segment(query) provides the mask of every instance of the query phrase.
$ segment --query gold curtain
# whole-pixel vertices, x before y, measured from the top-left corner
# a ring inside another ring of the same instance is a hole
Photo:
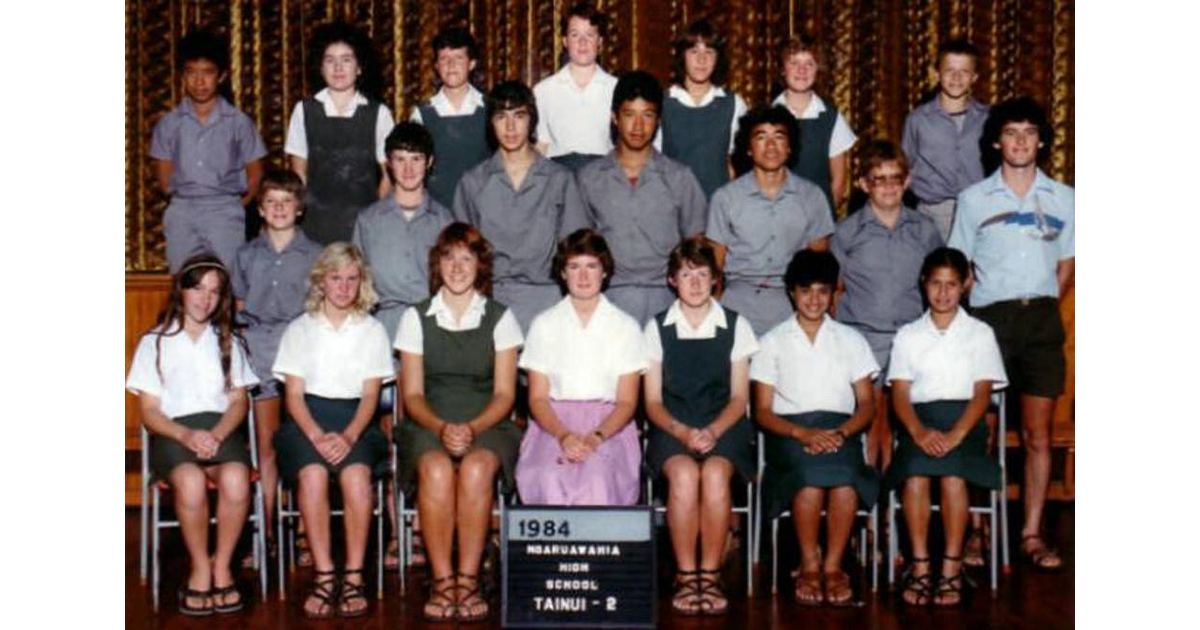
[[[830,0],[599,0],[596,4],[610,16],[611,24],[601,55],[602,65],[612,73],[633,68],[647,68],[665,82],[670,76],[671,41],[692,19],[707,18],[729,35],[730,86],[752,104],[767,103],[778,88],[779,63],[773,53],[789,35],[802,30],[816,35],[826,54],[818,91],[829,96],[861,138],[877,137],[898,140],[905,115],[934,84],[932,71],[937,44],[952,37],[967,37],[984,51],[976,96],[987,103],[1022,93],[1033,96],[1046,106],[1056,131],[1050,159],[1044,166],[1052,177],[1074,183],[1074,2],[1061,0],[930,1]],[[269,149],[269,164],[284,166],[283,145],[289,111],[298,99],[312,92],[304,68],[314,27],[336,17],[361,25],[369,32],[379,54],[384,100],[399,117],[406,117],[411,106],[430,95],[433,66],[429,46],[438,29],[449,24],[467,25],[480,43],[488,83],[517,77],[531,84],[555,71],[563,57],[557,24],[572,0],[126,0],[126,271],[152,271],[165,269],[161,218],[167,202],[156,190],[148,149],[153,124],[183,96],[174,61],[174,42],[190,30],[206,26],[228,38],[231,51],[230,85],[235,103],[255,121]]]

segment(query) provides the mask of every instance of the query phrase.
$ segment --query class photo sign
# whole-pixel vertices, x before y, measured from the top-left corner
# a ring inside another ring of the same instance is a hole
[[[522,507],[508,508],[502,520],[502,626],[508,628],[556,628],[589,627],[651,628],[655,626],[656,604],[656,578],[653,510],[649,507]]]

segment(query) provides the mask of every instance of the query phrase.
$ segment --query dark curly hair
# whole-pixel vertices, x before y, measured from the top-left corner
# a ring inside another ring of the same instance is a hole
[[[1044,109],[1032,98],[1027,96],[1021,96],[1006,100],[992,107],[983,129],[980,140],[981,157],[985,172],[990,173],[1000,166],[1002,157],[995,145],[999,143],[1000,136],[1006,124],[1017,122],[1027,122],[1036,125],[1038,129],[1039,140],[1042,144],[1037,153],[1037,161],[1042,164],[1048,158],[1054,137],[1054,133]]]
[[[786,129],[789,145],[789,154],[786,164],[789,168],[793,166],[798,158],[801,140],[799,124],[789,110],[784,105],[775,105],[771,107],[758,106],[750,109],[739,119],[734,148],[731,158],[735,171],[739,176],[753,169],[753,163],[749,154],[751,137],[756,127],[763,124],[781,125]]]
[[[316,28],[310,49],[308,62],[311,84],[316,87],[316,91],[326,85],[321,74],[321,68],[325,52],[332,44],[344,43],[352,49],[361,72],[360,76],[356,79],[356,89],[365,96],[377,99],[379,95],[379,87],[378,64],[371,41],[362,29],[340,21],[334,21]]]

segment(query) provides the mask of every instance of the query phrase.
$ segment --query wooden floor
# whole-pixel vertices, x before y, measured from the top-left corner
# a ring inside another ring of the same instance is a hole
[[[881,572],[880,592],[875,595],[855,584],[856,593],[866,592],[862,607],[851,609],[815,609],[801,607],[793,601],[786,569],[795,565],[795,543],[781,544],[781,593],[772,597],[769,582],[770,560],[769,539],[763,547],[764,558],[758,569],[758,592],[751,599],[745,599],[745,560],[729,560],[724,579],[731,596],[730,614],[722,618],[686,618],[671,614],[667,590],[672,567],[667,548],[660,536],[660,591],[659,627],[664,628],[840,628],[898,628],[936,626],[941,630],[957,628],[1074,628],[1074,503],[1052,503],[1049,507],[1048,526],[1063,551],[1066,569],[1058,574],[1040,574],[1021,564],[1014,544],[1012,575],[1001,579],[1000,590],[993,598],[987,587],[987,573],[973,574],[978,585],[965,608],[948,610],[906,609],[887,590],[885,574]],[[248,570],[241,579],[243,593],[253,593],[247,610],[238,614],[194,619],[177,614],[175,592],[187,569],[182,543],[176,530],[164,534],[163,600],[160,614],[152,613],[149,586],[140,584],[138,572],[138,515],[135,509],[126,512],[125,625],[129,628],[406,628],[420,627],[451,628],[451,624],[426,624],[420,617],[425,595],[425,575],[414,569],[407,593],[399,596],[399,582],[394,573],[385,577],[385,599],[374,603],[371,615],[359,620],[312,622],[305,620],[298,609],[306,572],[298,569],[289,579],[288,601],[279,601],[277,576],[271,571],[268,601],[259,602],[256,575]],[[499,628],[498,612],[489,623],[463,625],[472,628]],[[1013,503],[1009,514],[1020,515],[1020,505]],[[498,611],[498,598],[492,605]]]

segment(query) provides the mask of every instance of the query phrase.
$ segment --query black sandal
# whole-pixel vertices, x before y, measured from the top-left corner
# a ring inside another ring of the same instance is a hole
[[[179,587],[178,596],[178,609],[181,614],[196,617],[213,615],[213,609],[211,599],[208,599],[208,605],[194,606],[187,605],[187,598],[194,598],[204,600],[211,597],[212,591],[200,591],[192,589],[185,583]]]
[[[213,604],[213,609],[216,613],[225,614],[241,611],[245,606],[245,599],[241,592],[236,588],[236,581],[225,587],[217,587],[214,585],[211,595],[214,598],[220,597],[222,602],[219,606],[214,599]],[[232,604],[227,604],[230,596],[237,596],[237,601]]]
[[[351,618],[365,616],[369,609],[369,601],[366,596],[365,585],[365,575],[363,582],[358,584],[348,582],[345,578],[348,575],[364,575],[363,568],[356,569],[344,569],[339,584],[339,596],[337,602],[337,616],[344,618]],[[347,611],[344,604],[361,599],[366,605],[356,610]]]
[[[721,588],[719,582],[720,570],[707,570],[701,569],[696,584],[697,605],[700,613],[705,615],[716,616],[725,614],[728,610],[729,604],[728,598]],[[723,604],[713,604],[714,600],[722,600]]]
[[[701,604],[702,598],[699,592],[698,586],[700,571],[696,570],[687,571],[679,570],[676,574],[674,582],[676,590],[672,600],[672,609],[677,613],[688,616],[701,615]]]
[[[335,570],[326,571],[314,570],[313,578],[308,585],[308,592],[302,605],[302,610],[305,616],[310,619],[329,619],[334,616],[336,608],[338,592],[338,583]],[[313,598],[319,600],[321,607],[315,612],[311,612],[305,605]],[[329,576],[327,580],[318,579],[324,576]]]
[[[466,592],[458,597],[456,619],[461,622],[477,622],[487,620],[490,614],[490,605],[482,595],[479,582],[478,575],[460,573],[457,577],[461,580],[466,580],[474,586],[457,585],[456,590]],[[477,608],[482,605],[484,610],[473,614],[468,612],[468,608]]]
[[[433,578],[430,584],[430,595],[423,608],[423,616],[426,621],[436,623],[453,621],[458,613],[458,605],[455,597],[457,590],[457,577],[453,573],[442,578]],[[440,608],[440,615],[434,615],[429,612],[430,605]],[[439,598],[443,603],[436,602],[434,598]]]
[[[931,573],[919,576],[914,575],[913,567],[918,564],[930,565],[930,558],[924,558],[912,557],[903,577],[903,587],[900,596],[901,603],[911,606],[929,606],[934,600],[934,588],[933,577]],[[916,594],[915,601],[910,601],[903,596],[910,592]]]
[[[957,557],[946,555],[943,560],[959,563],[959,573],[948,577],[944,575],[939,576],[935,590],[933,594],[932,604],[941,607],[961,606],[965,604],[964,588],[966,584],[975,585],[966,574],[966,566],[961,555]],[[957,595],[957,601],[946,603],[939,601],[943,595]]]

